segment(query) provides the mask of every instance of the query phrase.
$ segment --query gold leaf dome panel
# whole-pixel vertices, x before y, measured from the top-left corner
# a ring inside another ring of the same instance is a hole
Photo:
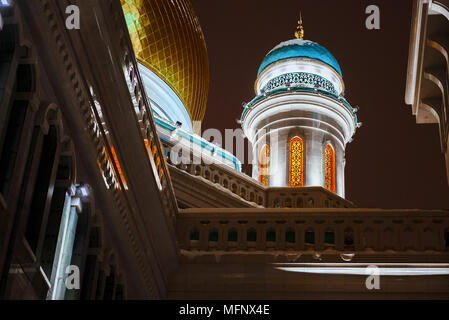
[[[170,86],[183,103],[193,121],[202,121],[206,110],[209,81],[209,64],[205,39],[199,21],[189,0],[121,0],[130,35],[138,61],[153,72]]]

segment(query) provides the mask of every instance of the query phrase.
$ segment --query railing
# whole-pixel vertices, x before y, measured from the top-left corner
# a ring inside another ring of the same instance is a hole
[[[155,178],[159,186],[162,200],[167,217],[174,223],[177,212],[177,204],[164,154],[158,135],[150,105],[139,71],[131,40],[127,29],[123,31],[123,18],[116,15],[115,20],[116,31],[120,36],[120,43],[121,55],[124,59],[121,63],[133,104],[133,109],[137,117],[147,151],[155,174]]]
[[[298,188],[277,187],[267,189],[267,198],[268,202],[266,207],[273,208],[352,208],[356,206],[353,203],[321,187],[308,187]]]
[[[440,252],[449,250],[449,212],[445,211],[391,210],[349,209],[304,209],[300,211],[284,209],[238,209],[237,213],[235,209],[188,209],[180,211],[177,224],[177,235],[180,248],[187,250],[211,251],[216,250],[238,250],[242,251],[265,250],[323,251],[328,250],[340,252],[384,251],[388,250],[414,252],[433,251]]]
[[[178,163],[178,164],[171,162],[170,152],[168,153],[167,160],[169,164],[193,176],[199,176],[213,183],[221,186],[236,195],[247,201],[252,202],[256,205],[265,206],[266,202],[266,188],[253,179],[243,174],[224,165],[214,164],[207,165],[203,162],[199,164],[190,164]],[[165,145],[169,152],[170,150],[170,145]]]

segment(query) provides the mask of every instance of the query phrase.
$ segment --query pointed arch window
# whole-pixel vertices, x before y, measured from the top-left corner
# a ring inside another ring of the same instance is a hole
[[[304,144],[302,139],[298,137],[293,137],[290,142],[289,155],[289,187],[303,187],[304,183]]]
[[[335,154],[334,150],[330,144],[325,145],[325,159],[324,163],[325,171],[325,188],[332,192],[335,192]]]
[[[259,182],[264,185],[267,186],[269,185],[269,167],[270,153],[270,149],[269,145],[264,145],[261,150],[260,154],[259,165]]]

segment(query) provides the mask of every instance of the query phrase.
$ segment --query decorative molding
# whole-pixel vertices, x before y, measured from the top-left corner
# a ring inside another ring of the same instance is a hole
[[[278,76],[268,82],[263,88],[263,92],[268,92],[278,88],[301,87],[305,87],[324,90],[333,94],[337,95],[337,91],[335,89],[333,84],[328,80],[322,77],[315,74],[303,72],[292,72],[294,73],[289,73]]]

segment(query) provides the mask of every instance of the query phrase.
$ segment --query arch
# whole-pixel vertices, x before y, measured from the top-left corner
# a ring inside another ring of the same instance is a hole
[[[250,192],[249,199],[250,202],[255,202],[255,196],[254,192]]]
[[[240,190],[240,197],[244,198],[245,200],[246,198],[246,189],[243,187],[241,187]]]
[[[445,4],[435,1],[430,3],[429,14],[439,14],[443,16],[449,21],[449,9]]]
[[[324,162],[325,184],[325,188],[330,191],[335,193],[336,188],[335,177],[335,152],[333,148],[330,144],[326,144],[325,148],[324,149]]]
[[[423,79],[427,80],[437,91],[442,101],[445,95],[445,86],[444,81],[439,74],[435,73],[432,73],[429,69],[429,72],[423,72]]]
[[[270,152],[270,148],[268,144],[267,144],[262,147],[262,148],[260,152],[259,163],[259,182],[264,185],[268,187],[269,185],[269,172]]]
[[[437,111],[438,107],[439,106],[435,105],[435,101],[424,100],[420,105],[417,115],[419,118],[420,123],[435,123],[439,124],[440,122],[440,117]]]
[[[289,151],[289,187],[304,187],[304,144],[302,139],[296,136],[290,140]]]

